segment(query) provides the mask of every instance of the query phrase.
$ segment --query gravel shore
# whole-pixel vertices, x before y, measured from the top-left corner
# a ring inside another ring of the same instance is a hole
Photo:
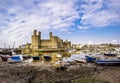
[[[88,63],[84,64],[78,63],[68,66],[69,67],[65,70],[56,70],[56,68],[51,65],[52,64],[42,62],[30,63],[18,63],[10,64],[6,62],[1,62],[0,65],[0,83],[119,83],[120,81],[120,66],[98,66],[92,63]]]

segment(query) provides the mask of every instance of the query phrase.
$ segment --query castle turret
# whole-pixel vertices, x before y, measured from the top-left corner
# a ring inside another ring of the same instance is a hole
[[[36,35],[36,32],[38,31],[34,30],[34,34],[32,35]]]
[[[37,36],[37,31],[35,29],[34,32],[32,36],[32,48],[36,49],[40,48],[40,44],[41,32],[40,33],[39,31]]]
[[[41,32],[39,30],[38,35],[38,48],[40,48],[41,43],[40,39],[41,41]]]
[[[52,39],[52,32],[49,33],[50,39]]]
[[[67,40],[65,40],[64,45],[65,48],[71,48],[71,42]]]
[[[39,30],[38,34],[39,38],[41,36],[41,32]]]

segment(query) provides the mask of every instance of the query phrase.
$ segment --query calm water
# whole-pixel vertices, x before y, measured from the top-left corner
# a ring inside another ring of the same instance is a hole
[[[54,63],[59,60],[62,60],[66,62],[68,61],[71,62],[75,60],[75,59],[79,59],[83,58],[84,59],[87,54],[80,54],[79,52],[75,52],[71,54],[72,53],[66,52],[46,52],[42,53],[40,52],[36,52],[33,54],[29,54],[35,56],[35,55],[39,55],[40,56],[40,60],[37,61],[37,60],[33,62],[43,61],[46,62]],[[48,61],[47,62],[44,58],[44,55],[47,55],[51,56],[52,59]],[[58,58],[57,56],[59,54],[63,57]],[[99,55],[98,57],[100,57]]]
[[[51,52],[41,53],[37,52],[33,54],[35,55],[39,55],[40,56],[40,60],[36,61],[33,62],[35,62],[42,61],[53,63],[59,60],[62,60],[64,58],[69,58],[71,55],[71,53],[67,52]],[[48,55],[51,56],[52,59],[48,61],[47,61],[44,59],[44,55]],[[63,57],[58,58],[57,56],[59,54]]]

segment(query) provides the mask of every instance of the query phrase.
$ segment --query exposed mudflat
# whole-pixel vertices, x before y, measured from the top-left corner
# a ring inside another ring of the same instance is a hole
[[[0,65],[0,83],[120,83],[120,66],[96,66],[96,65],[92,63],[80,64],[82,63],[77,63],[73,65],[68,66],[68,69],[64,70],[58,70],[50,64],[46,63],[28,63],[30,64],[24,63],[20,63],[10,64],[6,62],[1,62]]]

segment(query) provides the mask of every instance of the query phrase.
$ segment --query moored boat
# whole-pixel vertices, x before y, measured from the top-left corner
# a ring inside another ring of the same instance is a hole
[[[4,50],[0,50],[0,54],[3,55],[12,55],[12,53],[11,49],[2,49]]]
[[[97,59],[91,56],[84,56],[86,57],[86,61],[89,62],[93,62]]]
[[[113,59],[108,59],[96,60],[96,64],[101,65],[120,65],[120,59],[115,58]]]
[[[105,56],[118,56],[116,54],[112,53],[104,53]]]
[[[75,59],[76,62],[82,63],[86,63],[86,60],[84,59]]]
[[[0,55],[0,56],[2,60],[3,61],[7,61],[9,57],[10,58],[12,57],[9,55]]]
[[[39,60],[40,58],[40,56],[32,56],[33,60]]]
[[[24,61],[23,60],[23,59],[22,55],[15,55],[10,58],[8,58],[7,62],[10,63],[16,63]]]
[[[23,55],[23,59],[28,59],[32,57],[29,55]]]
[[[44,56],[45,61],[46,60],[51,60],[52,59],[50,55],[46,54]]]
[[[117,58],[120,59],[120,52],[118,55],[117,53]]]

